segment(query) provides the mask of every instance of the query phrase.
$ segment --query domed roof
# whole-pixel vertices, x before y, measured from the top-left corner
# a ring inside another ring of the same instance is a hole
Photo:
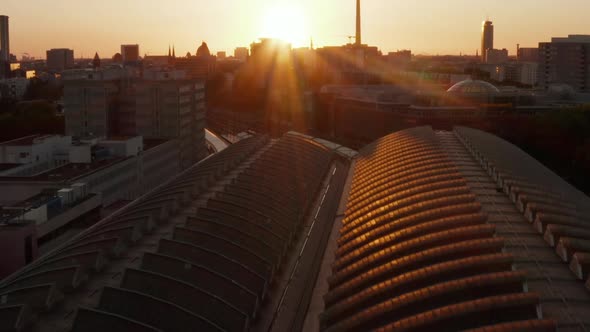
[[[498,88],[493,85],[485,81],[468,79],[457,83],[447,90],[448,93],[461,94],[496,94],[500,92]]]
[[[204,42],[202,42],[201,46],[197,49],[196,56],[210,56],[210,51],[207,44]]]

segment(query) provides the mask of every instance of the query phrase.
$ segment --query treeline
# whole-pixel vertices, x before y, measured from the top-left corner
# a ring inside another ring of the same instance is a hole
[[[25,136],[36,134],[59,134],[63,135],[65,131],[65,124],[64,117],[58,114],[56,104],[46,101],[29,101],[17,102],[8,100],[0,101],[0,141],[6,141]]]

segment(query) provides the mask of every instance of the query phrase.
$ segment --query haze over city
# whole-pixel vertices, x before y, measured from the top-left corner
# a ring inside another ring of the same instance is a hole
[[[43,58],[47,49],[61,47],[76,49],[76,57],[84,56],[91,57],[97,50],[101,56],[113,56],[121,43],[141,43],[141,54],[164,54],[169,44],[175,44],[178,54],[194,53],[197,42],[206,41],[212,51],[233,51],[234,47],[248,45],[259,37],[268,37],[279,30],[280,37],[288,37],[295,47],[308,46],[312,37],[316,46],[339,45],[346,43],[348,35],[354,35],[354,7],[344,0],[248,0],[196,1],[192,0],[150,1],[135,0],[117,1],[38,0],[31,2],[16,0],[2,0],[2,11],[11,15],[12,52],[19,56],[24,53]],[[514,53],[518,42],[522,46],[536,46],[539,41],[549,40],[553,36],[590,33],[587,15],[590,10],[590,0],[520,0],[516,3],[507,1],[435,0],[407,1],[381,0],[368,0],[363,3],[363,36],[366,43],[379,46],[384,52],[411,48],[415,54],[474,54],[480,39],[478,27],[488,16],[496,25],[496,43]],[[277,15],[285,17],[269,34],[269,22]]]

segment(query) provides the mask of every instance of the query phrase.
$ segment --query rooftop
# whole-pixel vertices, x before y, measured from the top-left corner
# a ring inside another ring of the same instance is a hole
[[[210,157],[118,211],[0,283],[4,303],[0,328],[21,328],[30,323],[40,330],[97,331],[96,325],[111,330],[183,330],[189,324],[194,330],[277,331],[301,330],[304,322],[310,331],[428,330],[521,331],[582,331],[590,328],[589,258],[586,251],[590,246],[590,199],[509,142],[479,130],[457,127],[450,131],[435,131],[426,126],[389,134],[351,155],[338,154],[338,144],[291,132],[276,141],[260,135],[245,139]]]
[[[472,94],[477,95],[482,95],[484,94],[491,95],[500,93],[500,90],[490,83],[484,81],[468,79],[457,83],[447,90],[447,93],[468,95]]]
[[[25,146],[32,145],[36,143],[41,140],[55,136],[56,135],[32,135],[24,137],[8,141],[2,142],[0,142],[1,147],[2,146]]]
[[[0,181],[19,181],[42,182],[58,182],[72,180],[82,176],[87,175],[115,164],[126,159],[127,158],[111,158],[97,161],[87,164],[70,163],[33,176],[26,176],[22,177],[16,176],[8,176],[0,177]]]

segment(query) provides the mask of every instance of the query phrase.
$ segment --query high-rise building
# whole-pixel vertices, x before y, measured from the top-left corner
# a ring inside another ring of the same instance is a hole
[[[179,144],[181,168],[186,168],[206,156],[205,143],[205,91],[204,82],[197,80],[187,79],[184,71],[177,71],[169,73],[165,71],[155,71],[152,73],[144,74],[144,78],[133,83],[135,106],[135,118],[136,134],[147,138],[168,139],[177,139]]]
[[[9,77],[10,69],[10,65],[9,65],[11,58],[10,59],[9,38],[9,16],[0,16],[0,78]]]
[[[97,77],[98,72],[91,77],[83,78],[75,78],[71,79],[64,77],[64,107],[66,135],[70,136],[81,137],[93,136],[102,137],[107,137],[113,134],[112,128],[109,124],[116,111],[116,101],[120,90],[118,81],[113,79],[101,79]]]
[[[519,47],[517,51],[517,60],[520,62],[538,62],[539,60],[539,48],[534,48],[530,47],[524,48]]]
[[[543,88],[547,89],[553,84],[566,84],[580,92],[590,92],[590,35],[570,35],[565,38],[552,38],[552,42],[539,43],[539,67],[538,71],[539,81],[539,85]]]
[[[482,62],[486,62],[487,56],[487,50],[489,49],[493,49],[494,47],[494,29],[493,22],[487,20],[483,22],[482,31],[482,43],[481,50]]]
[[[10,54],[9,33],[9,16],[0,15],[0,61],[10,61]]]
[[[357,0],[356,5],[356,27],[355,42],[358,47],[362,44],[361,33],[361,7],[360,0]]]
[[[59,49],[53,49],[46,51],[47,63],[48,71],[61,72],[74,66],[74,51],[66,48]]]
[[[180,154],[180,163],[184,169],[205,156],[206,150],[204,140],[205,115],[204,96],[204,84],[199,80],[188,79],[185,71],[155,70],[146,70],[142,78],[123,69],[106,69],[98,70],[83,70],[86,76],[66,74],[64,78],[64,110],[66,121],[66,134],[70,136],[84,137],[89,136],[103,137],[139,135],[149,139],[177,140]]]
[[[217,53],[217,58],[222,60],[226,58],[226,52],[224,51],[220,51],[218,52]]]
[[[486,52],[485,63],[492,64],[499,64],[503,63],[508,62],[508,50],[506,49],[495,49],[491,48],[493,49],[487,49]]]
[[[123,62],[135,62],[139,61],[139,45],[135,44],[131,45],[121,45],[121,53],[123,60]]]
[[[235,58],[241,61],[245,61],[248,59],[249,53],[249,49],[246,47],[239,47],[234,49],[234,58]]]

